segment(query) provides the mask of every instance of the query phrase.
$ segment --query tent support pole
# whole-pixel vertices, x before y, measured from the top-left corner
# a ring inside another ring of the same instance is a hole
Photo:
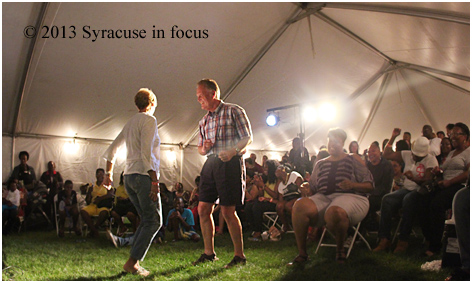
[[[400,71],[400,74],[405,82],[407,87],[410,92],[412,97],[420,111],[423,116],[428,124],[432,126],[433,128],[437,129],[441,128],[435,123],[433,123],[433,121],[431,118],[432,116],[428,114],[424,107],[423,107],[418,95],[415,91],[411,88],[410,83],[406,78],[403,72],[404,71]]]
[[[180,171],[179,182],[181,182],[182,184],[183,176],[183,172],[184,156],[184,147],[181,145],[179,145],[180,153],[181,153],[180,156]]]
[[[380,88],[377,95],[376,100],[375,100],[365,124],[364,125],[359,135],[358,142],[361,143],[372,122],[380,105],[391,77],[391,73],[386,73],[384,77]]]
[[[261,49],[257,54],[250,62],[248,65],[230,86],[224,95],[223,100],[225,100],[230,97],[230,96],[237,87],[251,71],[277,41],[288,28],[292,24],[291,20],[301,13],[302,9],[298,8],[290,17],[289,20],[285,21],[282,27],[277,30],[277,31]],[[197,136],[198,132],[198,126],[190,137],[183,145],[186,146]]]
[[[395,61],[370,44],[348,29],[332,19],[321,12],[318,12],[314,14],[317,17],[338,30],[345,34],[351,38],[376,54],[385,60],[394,65]]]
[[[370,87],[383,75],[387,72],[388,72],[391,66],[392,65],[386,65],[373,76],[363,85],[359,87],[356,91],[351,94],[348,98],[349,101],[353,101],[354,100],[358,97],[365,91]]]
[[[468,95],[470,95],[470,91],[454,84],[437,77],[423,71],[417,69],[407,68],[408,69],[415,72],[419,73],[440,83],[444,84],[449,87],[453,88]]]
[[[329,2],[324,4],[324,8],[329,9],[344,9],[365,11],[385,13],[396,14],[402,15],[409,16],[419,17],[452,22],[460,24],[470,25],[470,18],[466,15],[462,13],[452,12],[451,11],[445,12],[424,8],[417,7],[413,8],[409,7],[389,6],[372,4],[368,3],[347,3]]]
[[[450,77],[464,81],[470,82],[470,77],[461,75],[458,74],[432,68],[424,66],[417,65],[403,62],[398,62],[398,63],[403,65],[404,64],[406,68],[412,69],[416,70],[429,72],[445,76]]]
[[[12,158],[11,171],[14,167],[14,155],[16,148],[16,143],[15,141],[17,133],[18,127],[18,118],[20,114],[21,106],[23,101],[25,90],[30,68],[32,64],[32,58],[35,50],[36,44],[41,36],[37,36],[34,41],[30,46],[26,57],[26,61],[23,73],[21,79],[19,93],[19,98],[16,105],[14,119],[13,123],[12,148],[11,156]],[[44,2],[41,6],[41,10],[38,17],[37,21],[35,25],[37,30],[39,31],[45,15],[47,9],[48,9],[49,4]]]

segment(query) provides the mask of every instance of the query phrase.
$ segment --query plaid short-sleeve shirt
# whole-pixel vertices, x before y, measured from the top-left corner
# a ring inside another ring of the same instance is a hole
[[[252,136],[252,132],[249,120],[243,108],[235,104],[225,103],[222,100],[214,112],[208,112],[199,123],[199,133],[198,146],[203,146],[203,141],[209,139],[213,142],[213,146],[206,155],[214,154],[218,154],[222,151],[230,149],[236,146],[237,143],[243,138]]]

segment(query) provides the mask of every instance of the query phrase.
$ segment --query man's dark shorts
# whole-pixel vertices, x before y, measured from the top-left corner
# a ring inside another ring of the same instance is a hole
[[[210,155],[203,166],[200,176],[199,193],[199,201],[210,203],[214,203],[219,197],[219,204],[226,206],[238,206],[244,204],[244,191],[245,187],[244,164],[241,156],[234,156],[229,162],[224,162],[215,155]]]

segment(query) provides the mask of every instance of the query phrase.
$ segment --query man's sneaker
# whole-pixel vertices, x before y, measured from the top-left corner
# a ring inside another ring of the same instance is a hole
[[[215,254],[210,255],[206,255],[204,252],[203,254],[201,254],[200,258],[192,263],[192,265],[196,266],[195,265],[209,261],[211,261],[211,262],[219,260],[216,256]]]
[[[109,230],[106,230],[106,236],[113,244],[117,249],[119,246],[119,242],[116,236],[112,234],[113,233]]]
[[[390,248],[391,244],[391,241],[386,238],[382,238],[379,243],[377,247],[372,251],[375,252],[386,251]]]
[[[246,263],[246,258],[242,258],[238,256],[234,256],[234,257],[231,262],[223,267],[227,269],[237,265],[245,265]]]

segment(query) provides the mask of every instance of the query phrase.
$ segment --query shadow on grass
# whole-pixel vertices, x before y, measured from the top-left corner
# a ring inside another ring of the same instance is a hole
[[[193,266],[190,264],[185,264],[187,265],[182,265],[166,270],[165,270],[158,272],[151,272],[151,275],[165,276],[170,275],[174,273],[179,272],[188,267]]]
[[[186,278],[183,278],[180,280],[185,281],[197,281],[208,280],[208,278],[216,276],[218,274],[224,272],[222,271],[226,271],[226,269],[222,267],[218,267],[220,268],[206,269],[202,269],[202,272],[192,275]]]
[[[81,277],[73,278],[61,279],[57,279],[60,281],[112,281],[117,280],[127,275],[128,273],[123,271],[116,275],[110,276],[99,276],[93,277],[95,276],[87,277]]]

